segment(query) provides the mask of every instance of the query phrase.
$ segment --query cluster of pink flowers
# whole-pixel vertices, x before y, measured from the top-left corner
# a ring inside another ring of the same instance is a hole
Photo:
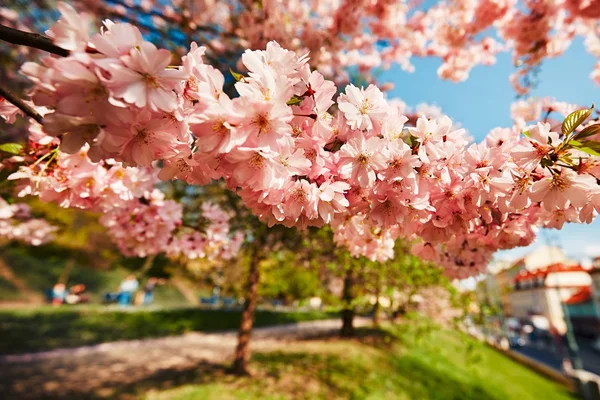
[[[441,78],[456,81],[467,80],[470,70],[476,65],[494,65],[498,53],[512,51],[514,62],[521,69],[510,78],[518,92],[525,93],[530,89],[523,81],[532,69],[545,58],[562,55],[577,36],[584,38],[587,51],[600,58],[600,44],[597,21],[600,16],[600,1],[596,0],[469,0],[437,2],[429,7],[414,1],[372,1],[358,0],[334,2],[288,0],[275,2],[255,3],[245,1],[217,3],[211,0],[177,1],[167,5],[160,1],[145,0],[138,4],[130,0],[116,1],[117,7],[92,0],[79,0],[76,4],[83,9],[125,20],[140,20],[140,14],[147,14],[154,24],[146,29],[168,32],[174,26],[188,35],[192,34],[209,44],[209,51],[215,59],[225,56],[234,49],[264,48],[270,40],[275,40],[284,47],[300,54],[311,53],[313,66],[325,76],[332,77],[339,83],[349,81],[348,67],[356,67],[361,74],[368,77],[375,68],[388,67],[394,62],[409,72],[415,69],[410,60],[414,57],[438,57],[443,61],[437,72]],[[600,61],[591,76],[596,82],[600,82]]]
[[[160,253],[169,250],[169,244],[176,228],[181,225],[183,209],[180,204],[172,200],[165,200],[162,192],[155,190],[140,198],[128,203],[124,206],[111,209],[100,217],[100,222],[107,227],[110,236],[118,246],[122,254],[129,256],[145,257],[149,255]]]
[[[211,248],[189,258],[206,257],[213,259],[222,256],[228,260],[239,251],[243,233],[230,234],[229,217],[223,218],[224,213],[216,206],[206,207],[203,217],[210,223],[204,233],[182,225],[183,206],[172,200],[166,200],[163,193],[153,187],[158,181],[158,171],[152,167],[125,167],[120,163],[110,159],[94,162],[89,159],[89,145],[84,145],[75,154],[68,154],[59,150],[59,139],[44,135],[39,124],[31,124],[30,129],[29,151],[26,155],[12,157],[7,162],[22,164],[9,178],[16,181],[17,194],[21,196],[34,195],[47,202],[54,202],[63,207],[84,209],[103,213],[99,221],[108,229],[109,235],[124,255],[142,257],[153,254],[166,253],[174,257],[181,255],[190,256],[191,252],[180,244],[183,236],[192,235],[205,248]],[[32,220],[18,226],[20,231],[12,227],[13,236],[21,232],[26,236],[28,227],[34,228],[44,220]],[[39,234],[44,235],[45,231],[41,225]]]
[[[332,222],[332,226],[334,233],[334,240],[337,245],[345,246],[353,257],[367,256],[371,261],[384,262],[393,258],[394,254],[395,239],[399,237],[403,233],[398,226],[386,229],[377,228],[370,224],[365,215],[357,215],[347,218],[337,218]]]
[[[120,163],[110,159],[99,162],[92,162],[88,156],[90,146],[84,145],[71,155],[58,150],[60,139],[45,135],[38,124],[31,124],[28,147],[29,153],[22,156],[15,156],[7,161],[22,164],[16,172],[9,176],[9,179],[17,181],[16,186],[18,196],[36,195],[43,201],[54,202],[64,207],[85,209],[103,212],[125,206],[148,193],[158,181],[157,175],[153,168],[126,168]]]
[[[16,119],[17,115],[22,114],[18,108],[12,104],[2,97],[0,97],[0,117],[10,124],[14,123]]]
[[[229,260],[236,256],[239,251],[244,240],[244,236],[241,231],[237,231],[232,235],[229,222],[232,216],[216,205],[209,202],[206,202],[201,205],[203,218],[208,222],[203,230],[204,234],[200,234],[197,230],[183,229],[176,235],[174,235],[167,250],[167,255],[177,256],[181,254],[188,259],[205,258],[209,260]]]
[[[17,240],[34,246],[38,246],[47,243],[53,239],[53,235],[57,228],[44,219],[38,218],[32,218],[30,214],[30,207],[25,203],[10,204],[0,197],[0,240]]]
[[[190,51],[174,66],[169,53],[143,40],[137,28],[129,24],[106,22],[103,31],[89,37],[87,28],[70,8],[62,6],[63,18],[51,29],[54,40],[71,50],[70,57],[45,57],[41,64],[29,62],[21,69],[33,82],[32,100],[37,107],[48,107],[42,131],[60,139],[60,149],[75,155],[83,149],[93,161],[122,163],[127,166],[146,167],[159,160],[162,164],[161,179],[177,178],[191,184],[203,184],[221,178],[264,223],[300,227],[333,224],[336,239],[356,255],[361,254],[379,262],[393,256],[393,240],[399,236],[420,239],[413,251],[424,258],[445,266],[450,276],[463,277],[481,272],[494,251],[527,245],[535,238],[535,226],[561,227],[564,222],[590,222],[600,211],[599,187],[596,183],[597,159],[571,146],[572,132],[557,134],[547,122],[528,127],[528,136],[520,136],[521,128],[494,129],[482,144],[471,144],[465,131],[455,126],[448,117],[418,118],[410,128],[399,104],[390,104],[374,84],[361,89],[350,84],[336,100],[337,86],[308,65],[308,55],[299,56],[274,42],[267,43],[265,50],[246,50],[240,59],[248,76],[236,76],[238,97],[231,98],[223,92],[224,75],[204,62],[205,48],[192,44]],[[137,204],[126,215],[135,215],[133,238],[152,238],[173,226],[168,216],[154,232],[145,228],[148,221],[137,214],[158,213],[152,202],[144,207]],[[202,254],[203,244],[191,234],[173,242],[190,254]],[[515,112],[526,120],[537,113],[528,111]],[[171,217],[176,207],[167,206]]]

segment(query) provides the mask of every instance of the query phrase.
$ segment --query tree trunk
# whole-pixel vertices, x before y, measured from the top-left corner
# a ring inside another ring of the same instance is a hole
[[[58,282],[66,285],[68,281],[70,275],[75,265],[75,259],[73,258],[69,258],[65,265],[65,266],[59,277]]]
[[[26,281],[16,276],[11,268],[5,263],[4,259],[0,257],[0,278],[4,279],[13,285],[20,293],[27,303],[44,304],[44,297],[40,293],[35,291],[31,289]]]
[[[155,253],[151,255],[147,256],[142,266],[138,272],[137,275],[138,279],[143,279],[146,274],[152,267],[156,257]]]
[[[184,297],[191,305],[198,305],[200,302],[193,287],[190,286],[190,285],[185,279],[178,275],[174,275],[170,280],[170,284],[171,282],[175,287]]]
[[[381,306],[379,300],[381,290],[381,286],[379,280],[377,283],[375,295],[376,297],[376,301],[373,308],[373,325],[377,328],[380,324],[380,314]]]
[[[353,273],[352,268],[348,267],[346,271],[344,278],[343,285],[343,292],[342,297],[344,308],[342,311],[342,327],[340,333],[341,337],[353,337],[355,332],[354,331],[353,321],[355,312],[353,302]]]
[[[237,375],[249,375],[248,365],[250,357],[250,342],[254,319],[254,315],[257,302],[258,292],[258,286],[260,277],[259,264],[261,260],[261,243],[255,243],[250,263],[250,268],[248,278],[248,283],[238,337],[238,342],[235,354],[235,358],[231,368],[231,372]]]

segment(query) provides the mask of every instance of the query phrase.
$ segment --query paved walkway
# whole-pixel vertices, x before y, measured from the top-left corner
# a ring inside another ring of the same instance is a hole
[[[135,394],[161,383],[163,387],[191,382],[201,382],[203,378],[223,369],[223,365],[231,360],[237,340],[235,331],[211,334],[193,333],[163,338],[116,342],[70,349],[62,349],[45,352],[0,357],[0,400],[51,399],[65,399],[136,398]],[[285,346],[287,341],[332,335],[340,328],[341,323],[338,319],[307,322],[256,329],[253,336],[252,349],[259,350]],[[365,318],[356,318],[354,326],[365,326],[371,322]]]

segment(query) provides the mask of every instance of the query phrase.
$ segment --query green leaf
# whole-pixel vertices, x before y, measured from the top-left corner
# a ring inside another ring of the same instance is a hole
[[[600,133],[600,124],[595,124],[587,127],[573,136],[576,139],[581,139],[595,135]]]
[[[569,141],[572,146],[572,147],[577,149],[588,154],[595,156],[600,156],[600,142],[597,142],[588,140],[586,141]]]
[[[296,105],[301,103],[302,101],[303,100],[297,97],[298,96],[294,96],[285,104],[290,105]]]
[[[570,134],[590,116],[593,110],[594,106],[590,107],[592,108],[578,110],[573,112],[566,117],[562,124],[562,132],[565,136]]]
[[[237,82],[238,82],[244,78],[245,77],[241,74],[234,71],[230,68],[230,72],[231,74]]]
[[[410,147],[412,147],[416,146],[419,142],[418,143],[418,138],[414,136],[409,133],[406,139],[407,143]]]
[[[527,137],[531,137],[531,135],[529,131],[523,131],[522,134]]]
[[[23,147],[21,144],[15,143],[3,143],[5,144],[0,144],[0,151],[11,154],[16,155],[20,154],[21,150],[22,151]]]

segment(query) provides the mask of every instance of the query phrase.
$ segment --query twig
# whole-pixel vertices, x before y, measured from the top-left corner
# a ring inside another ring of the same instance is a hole
[[[174,24],[181,25],[187,22],[186,19],[181,19],[176,17],[168,16],[155,9],[147,9],[142,7],[138,5],[129,5],[122,1],[118,0],[109,0],[110,3],[117,4],[134,11],[138,14],[144,14],[149,15],[156,16],[166,21]],[[219,30],[214,27],[206,25],[197,25],[194,29],[205,31],[216,35],[220,34]],[[109,6],[105,8],[110,9]]]
[[[39,123],[43,125],[43,117],[33,109],[16,96],[10,91],[2,86],[0,86],[0,96],[4,98],[9,102],[18,108],[22,111],[27,115],[32,118]]]
[[[54,44],[50,38],[40,34],[27,32],[11,28],[0,24],[0,40],[2,40],[13,44],[22,45],[46,51],[50,53],[65,57],[69,56],[70,52]]]

